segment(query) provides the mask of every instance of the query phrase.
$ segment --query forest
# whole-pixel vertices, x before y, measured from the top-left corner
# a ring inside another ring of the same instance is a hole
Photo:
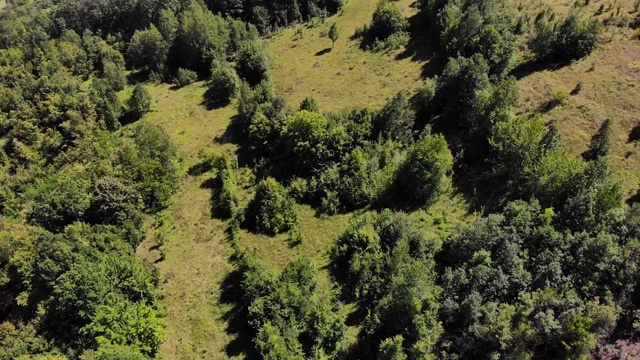
[[[640,0],[243,0],[0,0],[0,360],[289,359],[634,359],[640,357],[640,103]]]

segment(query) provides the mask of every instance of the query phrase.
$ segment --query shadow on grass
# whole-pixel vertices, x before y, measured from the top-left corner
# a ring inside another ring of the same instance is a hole
[[[243,292],[241,287],[242,275],[240,271],[235,270],[226,276],[221,286],[221,295],[219,300],[221,304],[230,305],[234,305],[228,312],[224,314],[222,319],[227,322],[226,332],[230,335],[235,335],[235,339],[225,346],[225,351],[227,356],[232,357],[243,355],[247,359],[259,359],[259,355],[255,349],[252,340],[255,334],[248,323],[248,310],[241,302]]]
[[[442,55],[438,50],[437,45],[433,42],[428,33],[423,30],[427,26],[423,23],[420,13],[409,18],[410,29],[409,33],[410,37],[408,42],[403,51],[396,56],[396,60],[401,60],[409,58],[413,62],[425,62],[422,68],[421,78],[429,78],[442,73],[445,66],[448,61],[447,57]]]
[[[331,52],[332,50],[332,48],[328,48],[321,50],[316,53],[315,56],[321,56]]]
[[[218,109],[228,106],[230,103],[230,99],[221,99],[216,93],[214,89],[209,88],[203,95],[203,100],[201,103],[201,105],[205,106],[207,110],[211,110]]]
[[[630,132],[628,138],[628,143],[631,143],[640,140],[640,124],[634,126]]]
[[[534,59],[521,63],[513,69],[509,74],[519,80],[529,76],[534,73],[545,70],[549,70],[552,71],[560,69],[572,63],[568,61],[552,63],[537,61]]]

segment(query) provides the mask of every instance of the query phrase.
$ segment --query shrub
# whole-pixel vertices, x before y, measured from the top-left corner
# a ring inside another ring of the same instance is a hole
[[[381,0],[378,4],[370,25],[356,30],[354,37],[361,38],[361,48],[377,51],[383,51],[392,50],[401,47],[406,41],[406,32],[409,27],[408,21],[397,6],[391,2],[386,0]]]
[[[177,72],[175,80],[175,84],[179,87],[183,87],[190,84],[194,83],[197,79],[197,73],[191,70],[180,68],[177,71]]]
[[[34,199],[34,205],[29,215],[30,219],[52,232],[58,232],[63,230],[65,226],[82,219],[89,208],[91,200],[91,196],[89,188],[89,183],[81,179],[68,177],[66,178],[49,180],[43,187]]]
[[[129,111],[135,119],[139,119],[146,113],[150,111],[152,98],[151,95],[145,87],[140,84],[137,84],[134,89],[131,96],[128,101],[127,104]]]
[[[211,100],[222,105],[228,104],[235,95],[239,87],[239,80],[234,70],[227,65],[217,65],[213,67],[211,77],[208,85],[209,89],[207,95]]]
[[[538,60],[546,62],[565,62],[584,58],[593,52],[599,44],[600,40],[601,27],[597,20],[591,20],[587,22],[580,22],[577,18],[575,14],[571,14],[562,24],[558,25],[552,21],[542,17],[536,24],[536,33],[533,39],[529,42],[529,46],[536,56]]]
[[[155,26],[151,25],[149,29],[140,31],[136,31],[131,39],[129,47],[127,51],[127,57],[134,68],[148,70],[161,70],[164,66],[168,54],[169,46]]]
[[[295,203],[288,195],[286,189],[273,178],[269,178],[260,182],[257,187],[255,197],[248,206],[246,218],[248,224],[251,229],[257,232],[271,235],[275,235],[288,230],[295,226],[297,222]]]
[[[237,54],[237,62],[236,69],[239,76],[244,80],[248,82],[251,86],[255,86],[264,81],[269,79],[269,60],[265,50],[257,41],[249,41],[241,47]]]
[[[217,176],[217,180],[218,184],[217,189],[214,190],[214,197],[212,198],[213,204],[213,210],[215,215],[225,219],[233,217],[235,215],[238,208],[238,196],[237,194],[235,177],[231,168],[224,168]]]
[[[397,177],[396,183],[399,194],[406,200],[417,205],[423,205],[431,203],[445,190],[447,181],[447,175],[451,172],[453,165],[453,157],[447,145],[445,138],[441,135],[427,135],[410,148],[407,158]]]

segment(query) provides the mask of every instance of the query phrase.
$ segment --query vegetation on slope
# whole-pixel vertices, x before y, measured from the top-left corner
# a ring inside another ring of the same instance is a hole
[[[632,185],[619,182],[619,119],[605,120],[582,156],[562,138],[563,121],[547,123],[579,99],[584,84],[575,87],[571,98],[559,92],[537,109],[525,85],[543,74],[569,72],[608,47],[602,34],[627,33],[629,4],[621,2],[619,8],[576,3],[572,12],[556,11],[564,2],[536,10],[537,5],[510,6],[508,1],[421,0],[416,11],[403,3],[305,1],[252,3],[240,1],[91,3],[67,0],[57,4],[42,2],[12,6],[2,14],[0,48],[2,153],[1,219],[1,357],[39,356],[82,358],[213,357],[313,358],[363,356],[374,358],[554,358],[603,357],[637,339],[638,209],[622,203]],[[475,223],[454,228],[467,209],[461,198],[484,210]],[[284,87],[299,72],[312,75],[302,86]],[[376,88],[356,84],[363,73]],[[291,48],[270,59],[267,49]],[[637,108],[623,101],[623,117]],[[263,47],[259,35],[276,35]],[[330,36],[315,54],[318,37]]]

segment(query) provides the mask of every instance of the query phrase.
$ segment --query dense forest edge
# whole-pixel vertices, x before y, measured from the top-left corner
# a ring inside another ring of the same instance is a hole
[[[136,359],[171,358],[358,359],[610,359],[640,356],[640,173],[639,166],[640,110],[635,102],[640,78],[640,0],[553,2],[536,4],[507,0],[111,0],[15,0],[0,4],[0,359]],[[636,59],[617,67],[627,78],[598,78],[596,84],[581,81],[604,66],[594,58]],[[570,90],[549,89],[541,100],[535,83],[556,77]],[[620,119],[602,105],[616,95]],[[587,129],[578,117],[595,119]],[[593,89],[600,85],[608,90],[594,96]]]

